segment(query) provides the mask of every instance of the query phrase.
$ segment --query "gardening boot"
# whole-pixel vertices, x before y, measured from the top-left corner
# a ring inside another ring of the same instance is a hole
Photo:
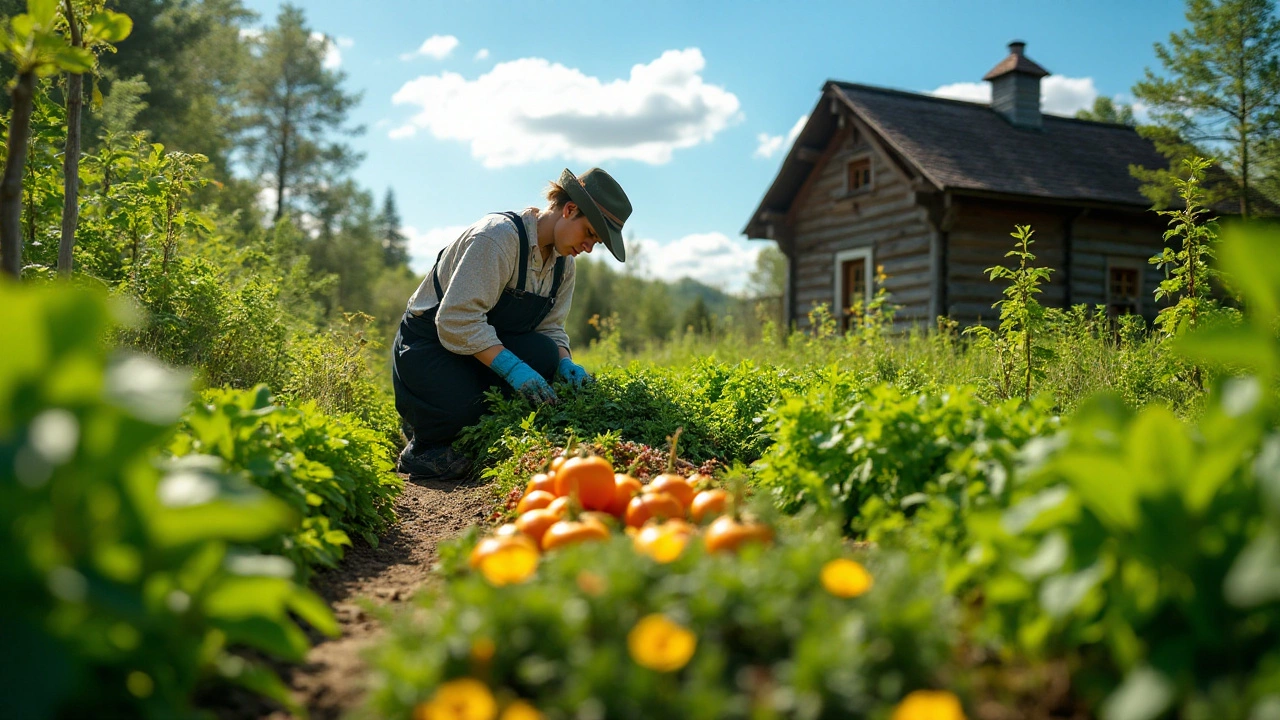
[[[418,447],[411,442],[400,454],[396,472],[404,473],[416,480],[426,480],[447,481],[463,479],[469,472],[473,464],[470,458],[448,446]]]

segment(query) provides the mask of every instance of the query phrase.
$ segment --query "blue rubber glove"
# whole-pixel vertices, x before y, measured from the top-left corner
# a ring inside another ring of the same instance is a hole
[[[507,382],[519,393],[532,401],[553,403],[557,402],[558,398],[549,383],[538,373],[509,350],[504,349],[495,358],[489,367]]]
[[[592,381],[593,379],[583,367],[573,362],[570,357],[560,359],[558,367],[558,373],[559,377],[574,387],[580,387],[583,383]]]

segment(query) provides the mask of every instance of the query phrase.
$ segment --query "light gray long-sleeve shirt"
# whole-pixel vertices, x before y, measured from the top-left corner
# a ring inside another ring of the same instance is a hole
[[[439,304],[435,322],[440,341],[445,348],[456,354],[472,355],[500,343],[496,331],[485,316],[497,303],[505,288],[516,288],[519,262],[519,235],[513,223],[506,216],[490,214],[466,229],[444,252],[437,264],[438,279],[444,294],[442,299],[436,296],[430,270],[408,302],[407,310],[417,315]],[[545,262],[537,246],[537,208],[527,208],[521,213],[530,245],[526,290],[542,296],[549,295],[553,283],[555,262],[558,255],[554,249]],[[567,350],[570,346],[564,324],[570,308],[576,275],[573,257],[566,257],[564,273],[554,306],[535,330],[549,337],[559,346]]]

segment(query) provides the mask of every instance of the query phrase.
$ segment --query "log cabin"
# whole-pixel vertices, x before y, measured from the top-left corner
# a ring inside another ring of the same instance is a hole
[[[1008,55],[984,76],[993,92],[990,105],[830,80],[743,232],[750,239],[774,240],[789,262],[783,317],[803,329],[811,309],[824,302],[844,324],[856,300],[871,301],[876,268],[882,268],[897,325],[932,324],[939,315],[967,324],[995,321],[1004,283],[991,283],[984,269],[1007,261],[1015,225],[1032,225],[1036,265],[1053,268],[1040,300],[1045,306],[1105,305],[1111,315],[1136,313],[1151,321],[1159,309],[1152,295],[1163,274],[1147,260],[1161,250],[1167,221],[1152,210],[1129,166],[1168,167],[1168,161],[1130,126],[1048,115],[1041,111],[1040,81],[1049,73],[1025,55],[1025,42],[1011,42]]]

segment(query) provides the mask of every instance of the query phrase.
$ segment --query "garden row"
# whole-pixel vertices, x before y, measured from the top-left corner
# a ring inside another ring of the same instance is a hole
[[[489,472],[510,494],[516,521],[483,538],[479,529],[442,553],[446,582],[419,598],[417,610],[398,616],[374,656],[374,691],[365,710],[370,717],[892,717],[931,718],[1078,715],[1134,720],[1162,717],[1270,718],[1280,707],[1280,346],[1280,245],[1274,236],[1243,234],[1223,244],[1222,262],[1250,309],[1245,322],[1197,328],[1165,343],[1211,385],[1199,416],[1187,421],[1159,404],[1133,409],[1112,393],[1091,397],[1066,419],[1054,414],[1051,401],[987,403],[982,389],[962,386],[915,392],[837,369],[798,372],[704,362],[685,372],[640,367],[604,374],[582,402],[534,412],[516,426],[481,425],[473,434],[499,459]],[[659,457],[635,444],[658,445],[672,422],[688,423],[681,441],[688,459],[752,462],[684,483],[717,484],[748,475],[753,493],[742,522],[766,523],[772,530],[726,553],[709,521],[679,502],[646,521],[600,491],[575,492],[579,485],[548,467],[572,435],[588,438],[633,506],[663,492]],[[557,525],[595,528],[546,540]],[[773,391],[785,398],[770,409],[752,404]],[[511,421],[528,408],[497,406]]]

